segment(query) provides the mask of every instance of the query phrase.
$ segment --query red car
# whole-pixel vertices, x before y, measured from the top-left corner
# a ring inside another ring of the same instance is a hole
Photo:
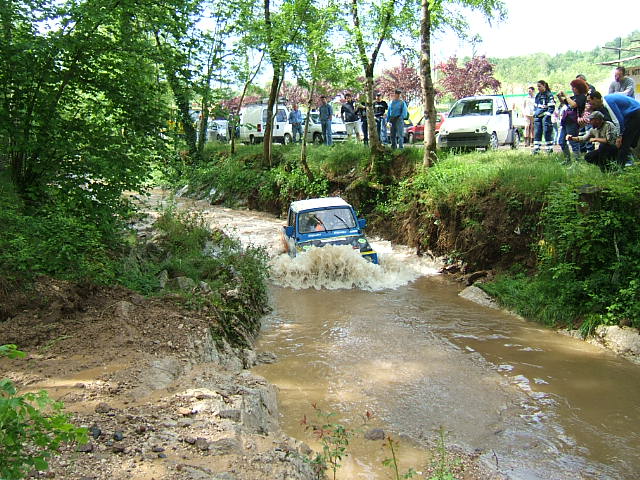
[[[409,143],[413,143],[424,140],[424,116],[417,124],[410,127],[405,130],[405,134],[406,136],[405,140]],[[438,133],[441,125],[447,116],[447,113],[442,113],[438,112],[436,115],[436,119],[435,132]]]

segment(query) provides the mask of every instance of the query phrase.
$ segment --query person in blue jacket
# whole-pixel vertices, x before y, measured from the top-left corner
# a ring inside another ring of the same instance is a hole
[[[613,94],[607,95],[603,98],[601,94],[597,91],[589,94],[588,101],[594,111],[604,107],[609,113],[614,124],[618,127],[619,135],[616,141],[616,147],[618,148],[617,163],[621,167],[632,163],[631,150],[637,146],[640,135],[640,103],[632,98],[622,94]]]
[[[391,124],[391,133],[390,131],[392,149],[403,148],[404,134],[404,122],[405,118],[408,118],[408,111],[406,103],[400,98],[401,90],[395,90],[394,94],[387,113],[387,122]]]
[[[547,82],[541,79],[537,83],[538,93],[535,98],[534,103],[534,141],[533,154],[538,154],[542,148],[544,135],[544,142],[546,153],[553,153],[553,134],[552,115],[555,109],[555,101]]]

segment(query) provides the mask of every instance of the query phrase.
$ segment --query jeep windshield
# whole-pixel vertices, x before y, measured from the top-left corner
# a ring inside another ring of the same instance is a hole
[[[449,118],[473,115],[492,115],[493,109],[493,99],[464,99],[458,101],[451,110],[449,114]]]
[[[300,213],[298,219],[298,227],[299,233],[304,234],[319,232],[326,232],[334,230],[351,229],[356,227],[356,222],[350,208],[330,208],[332,209],[316,210]]]

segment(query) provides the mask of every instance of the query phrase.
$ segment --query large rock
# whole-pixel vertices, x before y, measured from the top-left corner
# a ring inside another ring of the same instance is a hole
[[[595,329],[595,335],[600,342],[610,349],[619,354],[627,356],[631,356],[640,358],[640,335],[637,329],[629,327],[610,326],[600,325]]]
[[[459,296],[466,299],[486,307],[496,309],[500,308],[498,304],[485,292],[477,286],[472,285],[466,288],[458,294]]]
[[[255,388],[245,388],[242,395],[241,416],[241,423],[247,431],[261,434],[265,434],[278,430],[278,422],[277,418],[278,412],[275,387],[271,385]]]

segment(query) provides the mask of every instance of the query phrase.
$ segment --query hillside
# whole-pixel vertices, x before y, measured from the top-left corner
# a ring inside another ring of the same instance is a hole
[[[528,86],[533,84],[540,79],[545,79],[555,91],[560,88],[565,89],[570,80],[580,73],[584,74],[590,83],[601,89],[608,84],[612,77],[611,73],[612,67],[597,64],[600,62],[617,59],[618,55],[616,51],[598,47],[588,51],[570,51],[552,56],[544,53],[503,58],[490,58],[491,63],[495,64],[495,76],[502,83],[504,93],[520,93],[525,92]],[[640,29],[622,39],[622,47],[627,48],[631,46],[631,39],[640,39]],[[618,39],[614,39],[604,46],[618,47]],[[629,52],[622,52],[622,57],[629,56]]]

